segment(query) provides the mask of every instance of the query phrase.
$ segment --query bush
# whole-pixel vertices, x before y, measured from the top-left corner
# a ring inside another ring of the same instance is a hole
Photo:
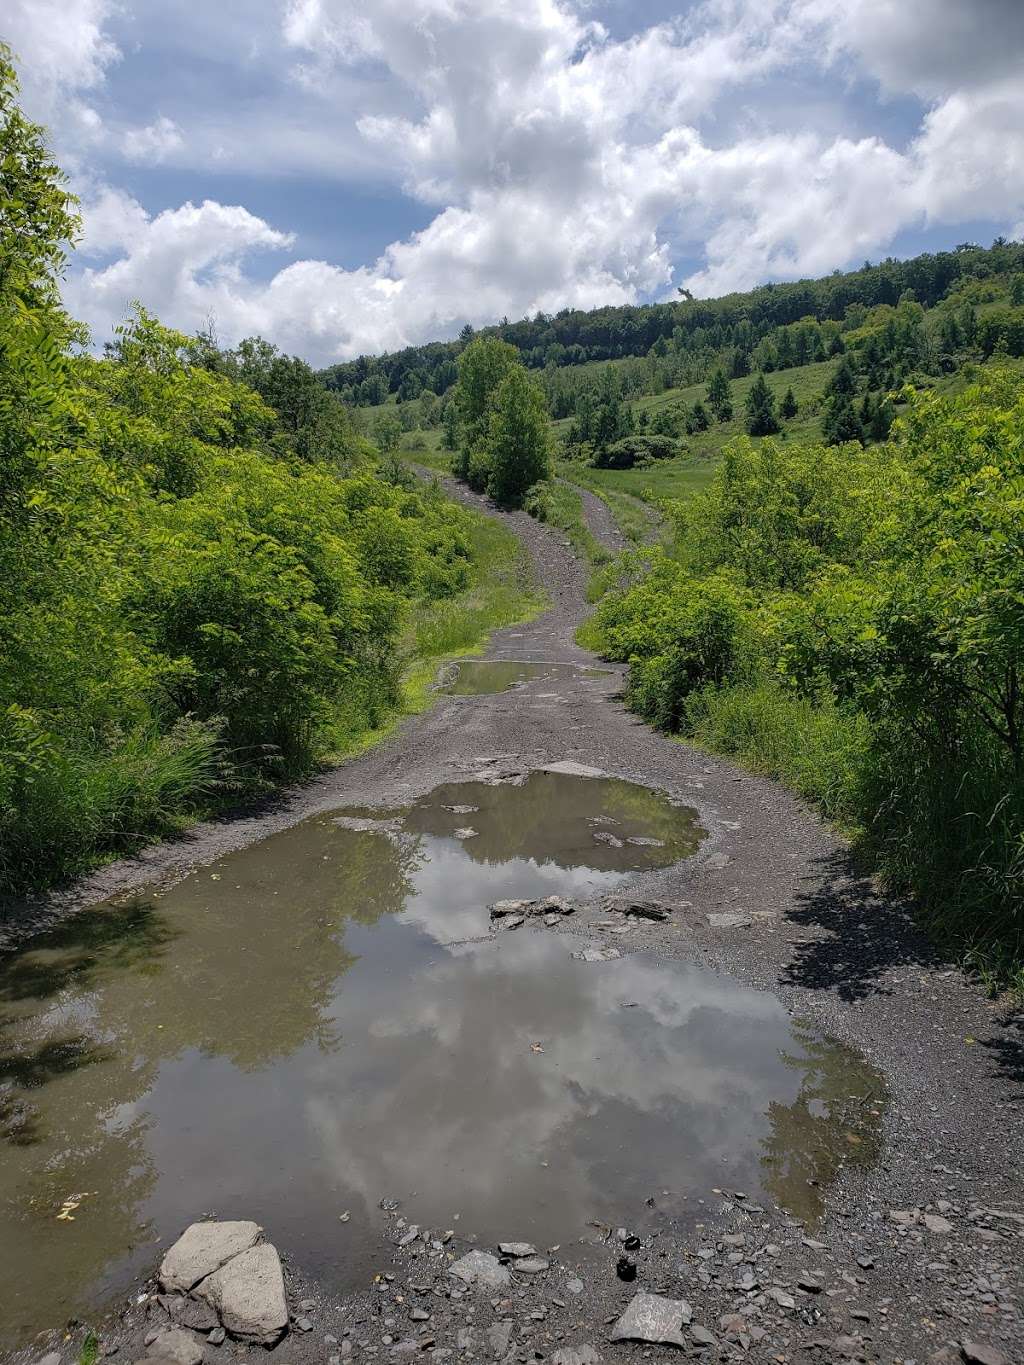
[[[655,460],[673,458],[679,451],[679,443],[668,436],[635,434],[619,440],[594,454],[592,461],[595,467],[608,468],[629,468]]]

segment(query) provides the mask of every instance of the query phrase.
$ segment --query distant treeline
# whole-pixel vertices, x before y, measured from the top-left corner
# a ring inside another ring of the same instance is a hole
[[[751,291],[707,300],[698,299],[642,306],[610,307],[587,311],[569,309],[485,328],[479,335],[499,338],[515,347],[527,368],[560,368],[595,361],[651,356],[663,362],[663,388],[703,381],[709,359],[732,351],[734,374],[806,363],[826,355],[835,333],[858,327],[869,310],[911,298],[927,309],[944,299],[958,282],[1024,273],[1024,244],[998,238],[989,249],[965,243],[951,251],[865,265],[857,271],[835,273],[822,279],[765,285]],[[456,358],[476,333],[467,325],[456,341],[431,343],[376,357],[366,356],[322,370],[322,381],[352,405],[380,405],[392,393],[401,401],[415,400],[425,391],[441,396],[458,381]],[[1024,348],[1024,314],[1006,324]],[[1024,304],[1024,289],[1014,301],[1015,309]],[[820,323],[815,333],[804,324]]]

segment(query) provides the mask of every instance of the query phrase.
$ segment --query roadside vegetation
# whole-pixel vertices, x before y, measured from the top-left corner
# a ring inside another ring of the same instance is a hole
[[[582,634],[601,654],[630,664],[628,703],[658,727],[735,756],[784,781],[853,833],[890,885],[912,892],[930,929],[943,944],[962,953],[995,984],[1024,979],[1024,379],[1011,368],[995,368],[948,395],[905,392],[887,443],[874,446],[733,442],[707,490],[668,507],[674,531],[670,551],[634,553],[616,566],[616,579]]]
[[[84,351],[85,333],[62,308],[58,284],[80,224],[62,175],[47,156],[42,130],[21,116],[9,53],[0,53],[0,561],[0,892],[21,893],[176,827],[188,816],[310,771],[319,761],[365,745],[411,699],[406,679],[438,654],[465,649],[537,605],[513,537],[428,489],[418,491],[403,469],[358,433],[347,410],[304,363],[255,338],[225,352],[208,337],[186,337],[136,307],[100,359]]]

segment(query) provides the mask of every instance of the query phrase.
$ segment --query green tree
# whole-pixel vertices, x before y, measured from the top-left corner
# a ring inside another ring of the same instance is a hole
[[[389,408],[375,416],[373,427],[374,439],[380,451],[386,454],[395,450],[401,440],[403,433],[403,425],[398,413],[393,409]]]
[[[733,415],[733,408],[731,386],[723,369],[719,366],[712,376],[707,388],[707,397],[708,403],[716,418],[719,422],[730,421]]]
[[[702,403],[698,400],[692,406],[687,416],[686,427],[688,434],[694,434],[706,431],[710,424],[707,412]]]
[[[781,416],[787,421],[795,417],[798,411],[798,403],[791,385],[787,390],[781,402],[779,411]]]
[[[460,448],[454,464],[457,477],[468,480],[473,470],[475,483],[486,486],[487,443],[491,413],[497,393],[505,377],[519,362],[518,353],[513,346],[495,337],[474,337],[458,357],[459,380],[455,392],[461,432]]]
[[[837,445],[850,441],[858,441],[863,443],[865,434],[863,424],[849,396],[842,393],[834,393],[830,400],[822,424],[823,437],[829,445]]]
[[[487,487],[489,493],[499,504],[520,507],[527,490],[549,474],[549,447],[547,407],[542,387],[530,377],[522,366],[517,365],[509,371],[499,387],[491,413],[488,440],[490,471]]]
[[[779,429],[779,424],[776,416],[775,401],[772,391],[763,375],[759,374],[748,394],[745,403],[746,427],[748,434],[752,436],[763,436],[775,434]]]

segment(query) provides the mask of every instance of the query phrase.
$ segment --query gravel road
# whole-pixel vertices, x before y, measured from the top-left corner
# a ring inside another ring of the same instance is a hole
[[[710,1199],[705,1224],[684,1236],[667,1224],[632,1254],[640,1269],[633,1285],[615,1278],[619,1244],[561,1247],[546,1273],[523,1276],[509,1293],[450,1296],[447,1253],[387,1244],[378,1270],[389,1273],[361,1299],[337,1302],[327,1285],[290,1284],[294,1295],[308,1299],[311,1331],[293,1332],[275,1356],[293,1362],[388,1358],[406,1353],[453,1361],[495,1358],[485,1328],[512,1319],[508,1361],[554,1358],[556,1365],[662,1357],[680,1349],[703,1359],[1016,1362],[1024,1361],[1024,1334],[1019,1297],[1024,1266],[1024,1016],[987,999],[915,932],[905,905],[882,896],[853,869],[842,842],[783,788],[651,731],[621,704],[622,670],[595,681],[564,675],[496,696],[442,697],[430,712],[405,722],[393,738],[252,815],[199,826],[185,839],[114,865],[35,909],[41,919],[160,878],[171,878],[318,811],[344,805],[397,805],[479,768],[481,757],[500,752],[526,769],[565,759],[666,791],[696,807],[710,836],[697,856],[681,866],[638,879],[633,890],[680,906],[667,923],[646,924],[629,936],[628,946],[697,962],[777,994],[792,1013],[856,1048],[884,1075],[889,1090],[881,1159],[870,1169],[847,1167],[830,1190],[823,1224],[809,1231],[775,1208],[757,1208],[728,1190]],[[504,518],[526,545],[553,604],[536,622],[495,633],[485,658],[594,663],[574,642],[574,629],[585,615],[584,572],[561,537],[519,512]],[[684,1348],[610,1343],[609,1324],[639,1288],[688,1301],[698,1332],[686,1327]],[[151,1304],[110,1326],[108,1337],[128,1359],[138,1358]],[[584,493],[594,534],[610,539],[608,508]],[[769,911],[773,916],[730,927],[712,927],[708,915]],[[484,500],[452,485],[460,500],[484,508]],[[594,1356],[557,1356],[569,1348],[592,1347]],[[429,1311],[429,1319],[408,1321],[412,1305]],[[585,916],[569,932],[586,932]]]

